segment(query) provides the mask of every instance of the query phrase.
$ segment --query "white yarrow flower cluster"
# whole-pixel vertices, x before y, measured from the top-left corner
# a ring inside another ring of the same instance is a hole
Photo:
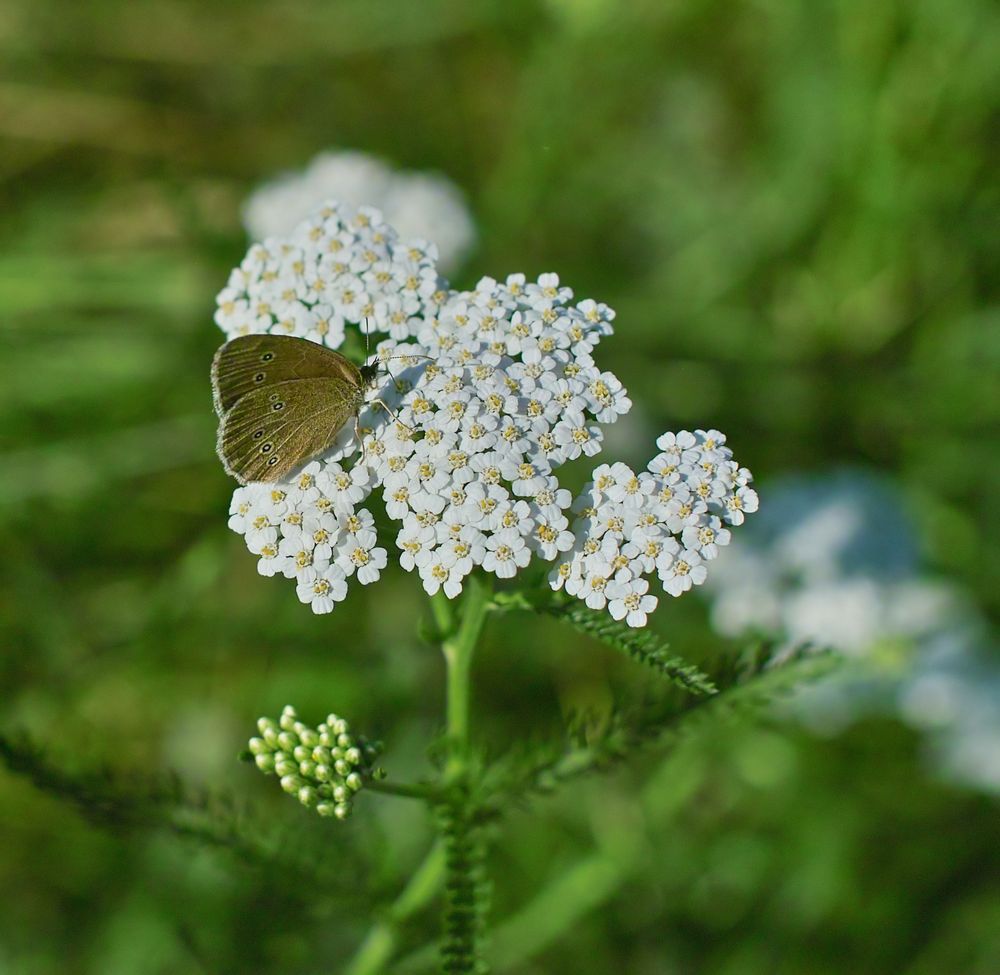
[[[351,581],[374,583],[387,562],[387,549],[379,545],[369,498],[379,492],[388,517],[399,524],[394,537],[401,567],[418,575],[426,591],[456,597],[476,566],[503,579],[512,578],[536,556],[563,564],[554,577],[591,605],[608,606],[612,615],[638,627],[655,604],[642,577],[656,570],[669,593],[678,594],[704,578],[704,565],[729,538],[728,528],[757,506],[747,470],[738,468],[717,431],[664,436],[650,470],[636,477],[621,465],[599,467],[574,527],[569,526],[573,498],[558,479],[562,464],[600,452],[604,426],[628,411],[631,403],[618,377],[596,365],[595,346],[612,331],[613,310],[592,300],[577,301],[555,274],[482,279],[471,292],[450,291],[437,274],[429,252],[402,243],[376,210],[362,207],[357,213],[330,203],[287,238],[254,246],[219,297],[217,320],[229,335],[268,330],[338,346],[351,324],[382,336],[376,350],[392,373],[358,420],[363,432],[361,450],[348,423],[331,451],[282,484],[251,484],[234,492],[230,523],[257,556],[260,573],[294,578],[299,598],[322,614],[345,597]],[[607,580],[598,596],[594,581],[602,571]]]
[[[249,235],[256,241],[292,233],[299,222],[311,215],[323,200],[334,198],[347,206],[356,208],[366,205],[378,207],[402,238],[431,242],[437,249],[439,267],[447,274],[457,269],[475,242],[475,227],[461,190],[449,178],[436,173],[396,170],[380,159],[360,151],[325,151],[315,157],[304,170],[283,175],[255,190],[243,205],[243,221]]]
[[[649,593],[648,575],[656,574],[665,592],[675,597],[706,581],[708,564],[731,539],[730,525],[742,524],[746,514],[757,510],[757,494],[750,488],[751,472],[737,465],[718,430],[666,433],[656,441],[660,452],[648,465],[647,470],[637,473],[623,463],[600,465],[574,506],[579,515],[573,526],[574,545],[550,576],[550,584],[582,599],[591,609],[608,609],[613,618],[626,621],[629,626],[644,626],[658,599]]]

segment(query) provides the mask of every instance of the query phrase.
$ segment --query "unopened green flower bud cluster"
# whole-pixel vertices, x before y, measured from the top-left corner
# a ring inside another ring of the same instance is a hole
[[[382,750],[381,744],[351,734],[346,720],[332,713],[315,730],[299,720],[294,708],[286,706],[277,722],[263,716],[258,722],[260,737],[250,738],[249,748],[259,769],[265,773],[279,775],[282,789],[322,816],[344,819],[351,814],[353,797],[366,783],[384,777],[384,771],[373,764]]]

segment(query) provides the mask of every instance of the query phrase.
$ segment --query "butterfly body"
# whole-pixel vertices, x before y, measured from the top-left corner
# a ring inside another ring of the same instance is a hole
[[[219,349],[212,362],[212,385],[214,402],[220,421],[217,449],[226,471],[243,485],[252,481],[279,482],[311,458],[328,450],[346,424],[356,419],[377,379],[376,365],[357,366],[338,352],[308,340],[289,336],[261,334],[234,338]]]

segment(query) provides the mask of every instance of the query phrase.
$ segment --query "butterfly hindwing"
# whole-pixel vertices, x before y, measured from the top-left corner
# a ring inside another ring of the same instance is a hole
[[[277,482],[330,447],[345,424],[355,416],[363,402],[361,387],[339,377],[289,379],[252,390],[240,396],[222,418],[219,431],[218,452],[226,471],[243,484],[252,481]]]
[[[215,355],[212,365],[212,386],[216,412],[222,417],[241,399],[253,391],[287,381],[326,378],[339,379],[351,386],[360,387],[362,382],[360,371],[356,365],[339,353],[320,344],[296,337],[265,334],[255,334],[235,338],[224,344]]]

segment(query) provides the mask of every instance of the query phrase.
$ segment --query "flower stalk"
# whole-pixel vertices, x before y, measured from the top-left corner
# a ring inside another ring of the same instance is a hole
[[[472,659],[492,604],[492,590],[486,582],[474,575],[466,587],[457,628],[441,642],[446,665],[446,730],[448,741],[448,755],[443,772],[445,798],[438,808],[439,827],[445,856],[445,896],[441,956],[443,971],[449,973],[469,973],[479,970],[481,940],[485,910],[484,850],[476,815],[475,791],[472,771],[469,727]]]
[[[470,679],[472,658],[490,607],[491,588],[482,580],[474,576],[469,582],[462,606],[461,620],[457,630],[443,640],[442,649],[446,664],[446,731],[449,742],[449,756],[445,769],[444,780],[448,784],[461,781],[467,773],[469,748]]]
[[[398,927],[427,904],[438,892],[444,875],[445,855],[443,844],[437,843],[430,851],[424,860],[417,868],[407,885],[387,911],[384,917],[375,923],[353,957],[344,970],[344,975],[378,975],[395,952],[398,941]]]

